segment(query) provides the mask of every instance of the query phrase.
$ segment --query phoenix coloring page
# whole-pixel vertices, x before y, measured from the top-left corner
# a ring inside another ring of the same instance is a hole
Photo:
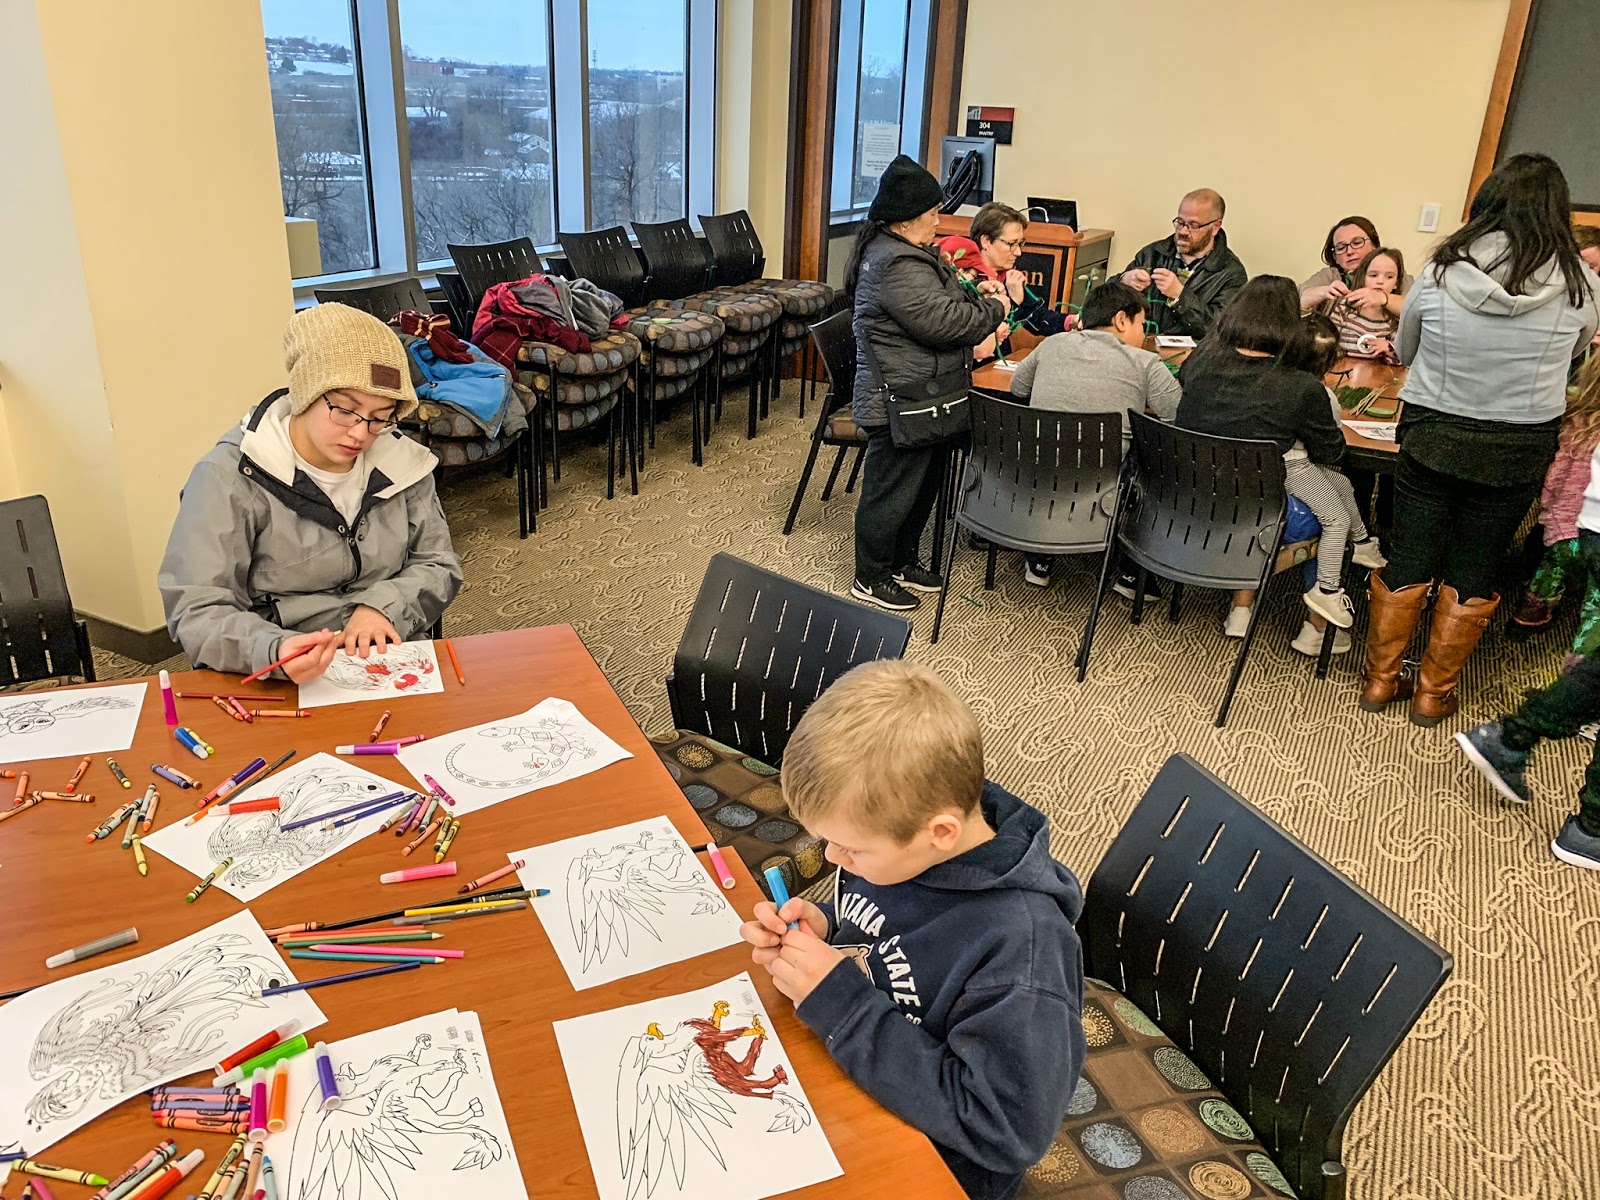
[[[843,1174],[747,974],[704,989],[553,1024],[601,1200],[691,1197],[695,1200],[760,1200]]]
[[[224,859],[233,856],[234,863],[213,886],[246,903],[375,831],[395,810],[388,809],[334,829],[325,828],[330,822],[316,822],[286,832],[282,827],[362,801],[409,791],[405,786],[365,771],[327,753],[321,753],[229,796],[229,801],[279,796],[279,811],[230,816],[210,814],[193,824],[178,820],[146,838],[142,844],[202,878]]]
[[[88,689],[59,689],[0,696],[0,763],[27,760],[124,751],[131,746],[148,684],[141,683]]]
[[[552,894],[533,903],[575,990],[587,988],[738,943],[740,919],[670,821],[665,816],[515,852],[508,857],[526,863],[517,873],[527,887],[549,887]]]
[[[489,1200],[525,1200],[527,1195],[475,1012],[442,1012],[333,1043],[328,1048],[341,1101],[337,1108],[324,1110],[312,1054],[290,1059],[289,1094],[293,1099],[287,1129],[269,1137],[266,1150],[277,1168],[283,1200],[435,1200],[439,1197],[469,1196]]]
[[[31,1153],[39,1153],[131,1095],[206,1067],[293,1017],[309,1030],[325,1021],[320,1009],[304,992],[262,999],[262,989],[294,978],[249,911],[242,912],[188,937],[131,960],[93,970],[37,988],[0,1007],[0,1144],[19,1142]]]
[[[338,651],[323,676],[299,686],[299,707],[308,708],[370,700],[392,700],[400,697],[441,693],[444,687],[435,650],[432,641],[415,641],[391,645],[381,652],[374,650],[365,658]]]
[[[564,700],[550,697],[520,715],[439,736],[403,748],[397,758],[421,784],[428,773],[457,801],[456,815],[469,813],[513,797],[590,773],[631,755],[583,717],[576,707]]]

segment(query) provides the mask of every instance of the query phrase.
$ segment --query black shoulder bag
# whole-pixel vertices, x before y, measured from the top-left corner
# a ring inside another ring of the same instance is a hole
[[[969,434],[971,427],[969,400],[970,374],[963,370],[959,376],[948,374],[915,384],[898,392],[891,392],[880,373],[869,335],[863,334],[863,345],[874,388],[885,396],[892,442],[897,448],[912,449],[937,445]]]

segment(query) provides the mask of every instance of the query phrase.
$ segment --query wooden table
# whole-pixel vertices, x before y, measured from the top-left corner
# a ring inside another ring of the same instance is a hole
[[[1371,359],[1341,358],[1325,380],[1330,387],[1341,383],[1383,389],[1388,396],[1397,395],[1408,373],[1405,367],[1387,365]],[[1350,452],[1348,462],[1369,470],[1392,471],[1399,446],[1393,441],[1382,441],[1365,437],[1342,424],[1341,429]],[[1005,369],[990,361],[974,369],[972,376],[973,387],[977,390],[1008,398],[1014,370]],[[1007,361],[1014,365],[1024,360],[1043,339],[1028,331],[1019,329],[1013,336],[1011,349]],[[1159,354],[1164,362],[1181,364],[1191,350],[1157,350],[1153,337],[1146,340],[1146,348]],[[1381,419],[1362,417],[1357,419],[1377,421]],[[1387,421],[1398,421],[1398,413]]]
[[[962,1193],[927,1139],[886,1111],[848,1079],[743,947],[735,946],[578,993],[572,989],[537,916],[526,911],[447,924],[448,947],[466,950],[466,958],[373,981],[339,985],[311,992],[330,1020],[316,1035],[332,1041],[451,1007],[478,1011],[529,1195],[543,1198],[597,1195],[551,1022],[700,988],[748,969],[845,1173],[802,1194],[824,1198],[898,1194],[959,1200]],[[453,639],[468,685],[458,686],[444,656],[446,692],[392,702],[390,733],[443,732],[522,711],[550,695],[566,699],[634,756],[588,775],[468,815],[455,851],[462,878],[382,887],[376,876],[406,863],[393,836],[374,834],[267,893],[249,906],[264,929],[310,919],[332,921],[447,896],[459,883],[505,865],[508,851],[665,814],[692,844],[711,838],[571,626],[557,626]],[[98,796],[94,805],[46,802],[0,826],[5,896],[0,991],[41,984],[147,953],[237,912],[244,906],[214,887],[193,906],[183,900],[195,877],[149,850],[149,876],[141,878],[117,837],[86,845],[84,835],[127,796],[98,754],[78,790]],[[177,748],[164,727],[160,692],[152,677],[132,749],[113,755],[142,794],[152,761],[168,762],[211,785],[258,754],[270,758],[294,745],[303,756],[367,738],[383,704],[360,703],[316,709],[310,719],[235,723],[207,701],[179,700],[180,718],[215,745],[218,756],[204,762]],[[142,1094],[110,1111],[40,1156],[113,1177],[161,1139]],[[43,968],[45,956],[131,925],[140,929],[139,944],[54,972]],[[25,763],[36,788],[59,788],[71,774],[77,757]],[[193,812],[193,794],[163,784],[157,825],[164,826]],[[744,914],[762,897],[738,856],[726,856],[738,882],[729,899]],[[238,680],[202,670],[173,676],[177,690],[226,691]],[[205,1133],[177,1133],[180,1149],[205,1148],[207,1174],[231,1139]],[[395,759],[365,756],[353,762],[410,788],[415,783]],[[352,969],[352,964],[294,961],[300,979]],[[290,685],[265,683],[247,689],[286,692]]]

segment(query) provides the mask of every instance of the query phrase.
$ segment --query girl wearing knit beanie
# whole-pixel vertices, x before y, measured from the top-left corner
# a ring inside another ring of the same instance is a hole
[[[266,397],[197,464],[185,488],[158,580],[170,630],[195,667],[248,674],[304,647],[310,650],[280,670],[298,684],[321,676],[338,650],[363,657],[427,633],[460,588],[462,573],[433,484],[435,456],[395,427],[417,407],[408,358],[395,332],[371,315],[341,304],[320,304],[293,316],[283,337],[289,386]]]

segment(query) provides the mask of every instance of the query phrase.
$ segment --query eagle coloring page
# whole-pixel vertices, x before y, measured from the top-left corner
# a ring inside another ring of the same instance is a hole
[[[125,751],[131,746],[148,684],[139,683],[86,689],[53,689],[0,696],[0,763]]]

